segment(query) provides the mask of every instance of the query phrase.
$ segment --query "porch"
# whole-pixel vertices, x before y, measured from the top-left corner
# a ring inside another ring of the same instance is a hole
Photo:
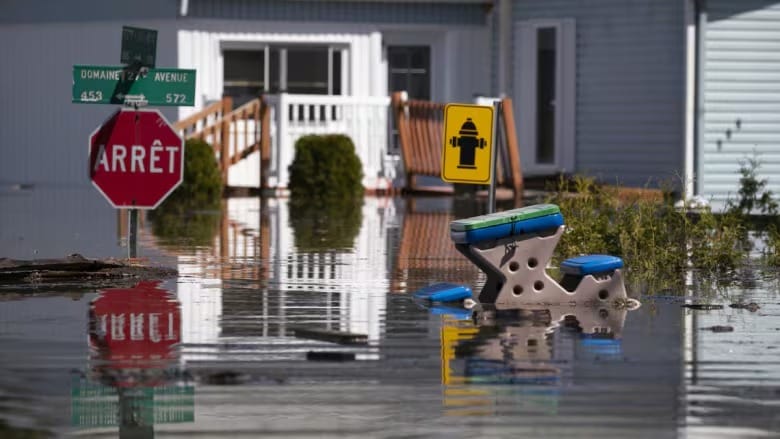
[[[390,97],[371,97],[282,94],[264,95],[235,108],[231,98],[227,97],[174,124],[175,129],[185,138],[199,138],[212,145],[220,165],[225,186],[235,188],[255,188],[278,190],[286,189],[289,181],[288,166],[293,162],[295,141],[308,134],[345,134],[351,138],[363,166],[364,177],[363,184],[366,189],[378,191],[389,189],[398,171],[401,158],[388,152],[389,112]]]
[[[389,97],[290,94],[283,93],[275,95],[263,95],[234,109],[231,97],[226,97],[175,123],[174,127],[185,139],[196,138],[206,141],[213,147],[221,169],[223,182],[226,188],[258,188],[263,191],[284,192],[290,183],[288,169],[294,158],[294,144],[300,137],[310,134],[344,134],[351,138],[363,169],[363,187],[370,192],[385,192],[420,189],[417,177],[439,177],[440,171],[444,103],[406,100],[401,92]],[[522,177],[510,100],[506,99],[499,137],[497,184],[511,187],[516,195],[522,191]],[[393,125],[398,133],[397,139],[392,138]]]

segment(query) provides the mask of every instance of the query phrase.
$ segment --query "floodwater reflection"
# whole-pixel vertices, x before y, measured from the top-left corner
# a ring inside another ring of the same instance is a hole
[[[455,305],[421,308],[410,293],[436,282],[464,283],[477,292],[486,277],[453,247],[447,226],[454,218],[478,214],[482,208],[462,208],[450,198],[365,198],[351,232],[324,246],[331,238],[300,232],[292,217],[302,216],[286,199],[245,197],[225,199],[219,212],[194,212],[211,216],[207,234],[169,217],[167,227],[182,226],[174,235],[156,235],[153,221],[148,217],[141,234],[140,256],[178,269],[178,277],[140,286],[133,294],[74,287],[65,293],[43,285],[18,289],[5,285],[0,296],[0,399],[4,423],[48,430],[56,435],[116,436],[117,430],[180,437],[198,434],[214,436],[416,437],[735,437],[776,435],[780,429],[780,364],[777,360],[779,303],[773,278],[706,296],[723,308],[697,311],[681,307],[682,302],[702,299],[680,290],[675,297],[641,297],[642,307],[633,311],[566,307],[477,313]],[[116,211],[98,214],[71,209],[64,224],[48,220],[40,237],[32,217],[44,214],[47,196],[32,194],[14,201],[17,212],[0,211],[8,257],[30,258],[28,243],[40,246],[62,234],[68,238],[36,253],[44,257],[62,257],[66,248],[89,257],[119,256]],[[761,308],[754,311],[727,307],[735,301],[756,302]],[[133,302],[146,294],[157,308],[147,309]],[[87,240],[85,215],[99,216]],[[706,328],[728,324],[734,331],[720,334]],[[81,224],[78,237],[67,230],[73,224]]]
[[[86,373],[73,374],[71,392],[72,426],[81,429],[118,428],[120,438],[153,438],[155,424],[194,422],[194,383],[180,367],[178,346],[181,334],[181,311],[179,303],[174,294],[159,287],[160,281],[147,281],[130,288],[107,289],[99,292],[89,305],[88,336],[90,352]]]
[[[574,370],[576,359],[587,358],[591,361],[623,361],[622,344],[622,331],[628,310],[581,307],[550,307],[533,309],[497,310],[493,309],[476,311],[469,320],[447,318],[443,320],[441,333],[442,353],[442,382],[444,386],[444,404],[450,416],[475,415],[492,416],[511,408],[497,406],[492,403],[496,393],[514,393],[517,399],[515,406],[523,412],[540,410],[545,413],[556,414],[560,393],[576,381]]]

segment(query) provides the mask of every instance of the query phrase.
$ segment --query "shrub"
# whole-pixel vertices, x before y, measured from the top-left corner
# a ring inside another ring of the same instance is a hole
[[[182,183],[159,207],[169,212],[174,208],[182,208],[211,209],[219,207],[222,191],[222,179],[218,163],[212,146],[204,141],[197,139],[188,139],[185,146],[184,174]]]
[[[289,187],[292,197],[308,196],[322,198],[353,198],[362,197],[363,193],[362,180],[363,175],[361,163],[355,152],[354,146],[349,137],[342,135],[309,135],[299,138],[295,145],[295,158],[289,167],[290,177]]]
[[[164,241],[175,243],[183,241],[197,245],[210,245],[218,229],[220,217],[213,211],[219,209],[222,191],[222,180],[218,164],[212,146],[201,140],[191,139],[186,141],[184,171],[182,184],[156,209],[149,212],[149,216],[152,221],[152,233]]]
[[[308,135],[299,139],[295,146],[295,157],[289,169],[290,175],[291,209],[294,213],[290,215],[290,222],[295,234],[295,244],[298,249],[304,251],[318,251],[351,248],[359,231],[362,220],[363,189],[362,184],[362,167],[351,140],[343,135]]]

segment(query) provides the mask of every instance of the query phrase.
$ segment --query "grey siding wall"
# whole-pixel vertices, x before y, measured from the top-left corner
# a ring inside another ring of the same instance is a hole
[[[176,66],[176,34],[172,24],[165,21],[132,21],[126,22],[52,23],[0,26],[0,52],[6,60],[0,71],[0,186],[19,183],[30,183],[49,186],[85,186],[90,184],[87,174],[87,138],[118,106],[71,104],[72,70],[73,64],[120,65],[121,29],[123,24],[158,29],[157,66]],[[171,122],[176,111],[167,108],[164,112]]]
[[[755,154],[761,163],[760,176],[769,180],[768,189],[780,195],[780,2],[765,0],[738,2],[727,0],[708,0],[706,7],[707,20],[703,35],[703,75],[701,88],[702,94],[703,116],[697,157],[699,178],[697,187],[700,194],[715,201],[737,197],[739,162]]]
[[[417,2],[367,1],[324,1],[320,0],[306,1],[272,0],[259,1],[255,0],[190,0],[188,16],[199,18],[220,18],[250,20],[254,19],[292,21],[360,22],[367,23],[440,24],[485,24],[485,9],[481,1],[452,3],[424,1]]]
[[[576,27],[577,78],[576,83],[576,172],[594,175],[608,182],[632,186],[657,185],[663,180],[673,180],[677,185],[683,172],[684,142],[684,2],[680,0],[548,0],[544,1],[519,1],[514,3],[513,20],[574,18]],[[515,60],[515,71],[520,60]]]
[[[178,12],[180,0],[137,0],[125,2],[119,1],[91,0],[72,0],[62,1],[40,0],[1,0],[0,5],[0,23],[16,24],[27,23],[58,22],[77,22],[111,20],[117,19],[128,20],[142,20],[168,18],[175,18]]]

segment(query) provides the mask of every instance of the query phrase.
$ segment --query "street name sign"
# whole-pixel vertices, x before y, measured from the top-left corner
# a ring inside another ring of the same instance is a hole
[[[155,30],[124,26],[123,25],[122,32],[121,53],[120,62],[124,64],[133,65],[152,68],[155,67],[156,53],[157,31]]]
[[[445,181],[453,183],[482,184],[491,184],[491,158],[494,109],[490,106],[484,106],[461,104],[449,104],[445,107],[441,178]]]
[[[183,180],[184,158],[184,142],[158,110],[135,110],[125,109],[116,111],[111,117],[94,131],[88,140],[89,171],[91,181],[95,186],[115,208],[146,209],[155,209]]]
[[[194,106],[196,74],[195,69],[173,69],[169,68],[149,69],[142,69],[126,67],[106,66],[74,65],[73,73],[72,102],[77,103],[104,104],[131,104],[161,106]]]

